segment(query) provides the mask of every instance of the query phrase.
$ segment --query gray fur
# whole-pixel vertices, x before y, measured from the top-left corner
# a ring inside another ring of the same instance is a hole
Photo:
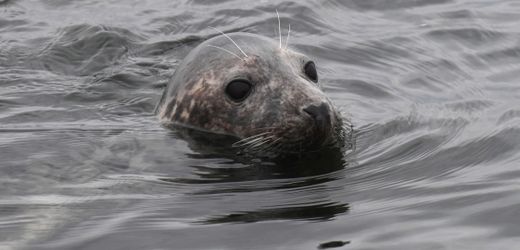
[[[279,46],[275,41],[262,36],[246,33],[232,33],[227,35],[248,55],[244,56],[230,40],[222,35],[207,40],[191,51],[179,66],[172,80],[165,90],[157,108],[158,117],[165,126],[178,125],[207,131],[215,133],[231,135],[243,139],[235,144],[251,151],[299,149],[318,142],[322,144],[336,142],[345,136],[345,123],[330,101],[324,94],[319,85],[308,79],[303,70],[304,66],[310,59],[304,55]],[[329,107],[330,123],[327,132],[316,135],[312,118],[302,110],[310,105],[319,105],[324,103]],[[226,83],[239,78],[249,80],[254,86],[251,95],[241,103],[234,103],[225,93]]]

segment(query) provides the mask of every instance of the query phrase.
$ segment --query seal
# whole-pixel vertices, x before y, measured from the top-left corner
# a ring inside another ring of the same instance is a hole
[[[307,151],[314,151],[324,147],[342,147],[351,128],[350,123],[343,118],[321,89],[315,62],[305,55],[282,46],[281,38],[279,43],[267,37],[248,33],[238,32],[218,35],[203,42],[193,49],[182,61],[165,89],[156,109],[157,114],[162,124],[169,128],[180,126],[218,134],[228,135],[238,138],[233,146],[241,149],[241,151],[258,155],[300,154]]]

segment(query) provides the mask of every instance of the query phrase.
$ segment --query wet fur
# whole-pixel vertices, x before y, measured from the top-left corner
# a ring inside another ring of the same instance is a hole
[[[172,80],[165,90],[157,109],[160,120],[166,126],[179,125],[220,134],[231,135],[240,139],[235,146],[252,153],[303,152],[319,140],[321,146],[340,145],[351,130],[350,123],[344,121],[329,99],[322,92],[319,85],[307,78],[303,71],[304,64],[310,60],[305,55],[283,48],[271,39],[249,33],[231,33],[226,36],[221,35],[208,40],[199,45],[186,57],[178,68]],[[329,106],[331,119],[330,130],[325,138],[315,138],[313,120],[301,110],[309,105],[325,103]],[[235,103],[226,96],[225,91],[226,84],[237,78],[248,79],[254,86],[252,92],[242,103]],[[226,50],[236,52],[239,45],[242,49],[236,53],[225,53]],[[230,43],[229,38],[236,42]],[[241,52],[244,56],[238,57]]]

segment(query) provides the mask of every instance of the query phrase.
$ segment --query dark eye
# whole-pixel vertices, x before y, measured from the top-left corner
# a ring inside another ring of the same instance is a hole
[[[309,79],[316,83],[317,81],[318,83],[318,76],[315,64],[311,61],[307,62],[304,67],[304,72],[307,77],[309,77]]]
[[[250,93],[252,88],[252,84],[249,82],[245,80],[235,80],[230,82],[227,86],[225,90],[226,94],[234,101],[236,102],[240,102],[244,100],[249,94]]]

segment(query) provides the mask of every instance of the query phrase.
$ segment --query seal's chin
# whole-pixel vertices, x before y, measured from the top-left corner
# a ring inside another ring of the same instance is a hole
[[[312,126],[308,134],[305,136],[306,146],[304,149],[312,151],[318,150],[323,147],[333,144],[335,136],[335,131],[331,128],[333,128],[332,124],[326,124],[328,125],[316,126]]]
[[[303,144],[302,151],[307,152],[318,151],[327,148],[342,147],[343,143],[341,138],[345,138],[342,134],[346,133],[341,129],[335,129],[332,125],[326,130],[315,130],[311,132],[307,137],[305,141],[307,142]]]

